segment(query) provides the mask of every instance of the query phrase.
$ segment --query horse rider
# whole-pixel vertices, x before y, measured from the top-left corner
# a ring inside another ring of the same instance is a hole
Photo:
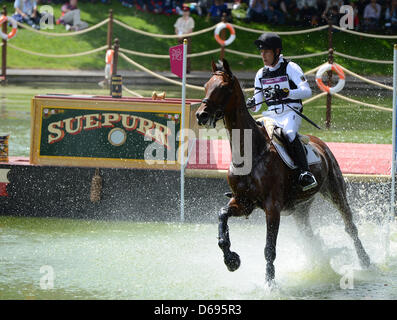
[[[311,97],[312,92],[307,80],[301,68],[295,63],[284,58],[281,53],[282,49],[282,40],[277,34],[269,32],[261,35],[254,43],[260,51],[264,65],[264,67],[258,70],[255,79],[255,88],[254,97],[247,100],[247,106],[255,112],[259,111],[263,102],[267,104],[268,108],[268,112],[262,113],[275,121],[277,126],[281,128],[287,144],[287,150],[300,172],[298,182],[304,191],[311,189],[317,186],[317,182],[313,174],[310,172],[304,148],[297,134],[301,124],[302,118],[292,110],[286,106],[286,104],[298,111],[303,112],[302,99]],[[262,90],[266,88],[271,88],[268,95]]]

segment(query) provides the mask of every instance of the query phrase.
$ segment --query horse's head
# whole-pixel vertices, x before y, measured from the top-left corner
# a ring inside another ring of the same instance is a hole
[[[235,79],[226,60],[224,59],[216,64],[212,61],[212,69],[213,73],[211,78],[205,85],[205,97],[196,113],[196,117],[199,125],[206,125],[215,127],[217,121],[224,118],[226,106],[229,102],[232,95],[235,82]]]

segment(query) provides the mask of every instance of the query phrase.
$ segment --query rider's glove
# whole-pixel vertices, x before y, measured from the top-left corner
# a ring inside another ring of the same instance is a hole
[[[246,102],[247,107],[253,110],[255,110],[255,109],[256,105],[255,107],[256,102],[254,98],[248,98]]]
[[[274,91],[273,91],[270,99],[273,100],[280,100],[285,98],[288,97],[289,93],[289,89],[287,88],[279,89],[281,88],[275,88]]]

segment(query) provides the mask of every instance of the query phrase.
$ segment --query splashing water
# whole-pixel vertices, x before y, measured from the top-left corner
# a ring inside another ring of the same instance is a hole
[[[0,217],[0,299],[7,299],[397,299],[397,224],[391,224],[390,254],[386,262],[382,240],[382,227],[372,221],[358,224],[360,237],[372,261],[372,267],[365,271],[359,267],[353,245],[341,223],[331,222],[319,226],[313,221],[316,238],[307,242],[301,235],[292,217],[282,217],[277,247],[276,270],[276,284],[271,288],[266,288],[264,279],[265,261],[263,256],[266,231],[265,224],[230,220],[230,231],[233,251],[239,252],[242,262],[240,269],[232,273],[225,268],[221,252],[217,245],[217,224],[188,224],[91,221],[56,219]],[[43,275],[39,269],[44,266],[51,266],[54,276],[52,289],[43,289],[40,285]]]

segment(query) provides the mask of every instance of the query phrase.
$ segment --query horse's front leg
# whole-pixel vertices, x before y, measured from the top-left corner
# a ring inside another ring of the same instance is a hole
[[[266,261],[266,282],[271,285],[275,277],[274,261],[276,257],[276,243],[278,234],[280,219],[280,207],[273,203],[266,207],[266,221],[267,227],[266,244],[264,252],[265,257]]]
[[[236,216],[249,215],[252,211],[254,207],[253,205],[243,205],[238,203],[235,198],[232,198],[227,206],[221,209],[218,219],[219,219],[219,225],[218,229],[219,231],[218,244],[222,251],[224,256],[224,262],[228,269],[228,270],[232,272],[238,269],[240,265],[240,258],[238,254],[230,250],[231,244],[229,234],[229,229],[227,223],[230,216]]]

